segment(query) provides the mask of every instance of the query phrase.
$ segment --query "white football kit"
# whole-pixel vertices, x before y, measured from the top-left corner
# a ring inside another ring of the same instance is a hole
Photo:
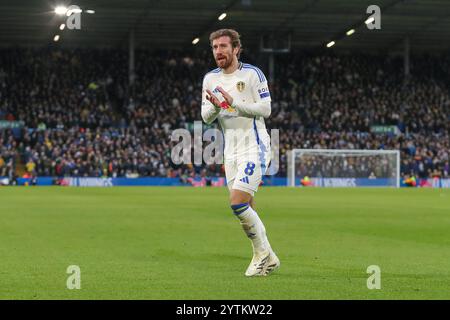
[[[229,189],[238,189],[249,193],[253,196],[257,190],[263,176],[268,168],[270,160],[270,137],[266,129],[264,119],[271,114],[271,99],[266,78],[261,70],[254,66],[240,62],[237,70],[230,74],[226,74],[219,68],[213,70],[205,75],[203,82],[202,99],[202,108],[201,112],[203,120],[207,123],[211,123],[217,118],[223,131],[225,144],[224,151],[224,159],[226,179]],[[213,92],[218,99],[224,99],[217,89],[218,85],[233,97],[233,108],[224,109],[218,108],[206,99],[207,89]]]

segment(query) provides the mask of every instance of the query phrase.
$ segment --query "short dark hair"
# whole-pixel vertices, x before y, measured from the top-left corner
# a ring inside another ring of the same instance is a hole
[[[211,33],[209,38],[211,46],[212,46],[213,39],[214,40],[218,38],[223,36],[227,36],[230,38],[232,47],[233,48],[239,47],[239,50],[237,54],[237,58],[239,58],[242,51],[242,47],[240,37],[240,35],[236,30],[232,29],[220,29]]]

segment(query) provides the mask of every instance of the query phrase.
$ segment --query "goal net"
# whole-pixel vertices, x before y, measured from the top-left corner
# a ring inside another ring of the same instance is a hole
[[[348,150],[326,149],[295,149],[288,151],[287,182],[288,186],[343,187],[357,187],[361,186],[382,187],[400,187],[400,152],[397,150]]]

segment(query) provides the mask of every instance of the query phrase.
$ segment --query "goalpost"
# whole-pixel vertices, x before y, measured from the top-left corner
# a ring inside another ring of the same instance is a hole
[[[400,150],[370,150],[338,149],[293,149],[287,152],[287,186],[350,187],[365,186],[390,187],[400,187]]]

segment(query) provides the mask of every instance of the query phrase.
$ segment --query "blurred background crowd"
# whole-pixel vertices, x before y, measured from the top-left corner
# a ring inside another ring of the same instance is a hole
[[[209,51],[186,53],[175,51],[153,51],[137,50],[134,85],[128,85],[127,52],[109,49],[101,50],[93,49],[59,50],[45,49],[0,49],[0,176],[28,175],[39,176],[141,177],[146,176],[183,177],[196,175],[209,176],[224,176],[223,167],[219,165],[206,166],[176,165],[171,161],[171,131],[180,128],[191,129],[194,121],[200,121],[202,79],[204,74],[215,67]],[[413,56],[411,60],[411,75],[404,79],[402,59],[389,56],[297,54],[277,55],[273,82],[269,82],[272,99],[272,114],[266,121],[267,129],[280,129],[280,167],[277,176],[286,176],[286,152],[293,148],[364,149],[397,149],[401,151],[401,174],[422,177],[449,177],[450,131],[450,56]],[[340,172],[358,172],[358,176],[365,177],[383,175],[383,162],[350,162]],[[242,60],[266,69],[250,56],[244,56]],[[377,133],[375,126],[395,128]]]

